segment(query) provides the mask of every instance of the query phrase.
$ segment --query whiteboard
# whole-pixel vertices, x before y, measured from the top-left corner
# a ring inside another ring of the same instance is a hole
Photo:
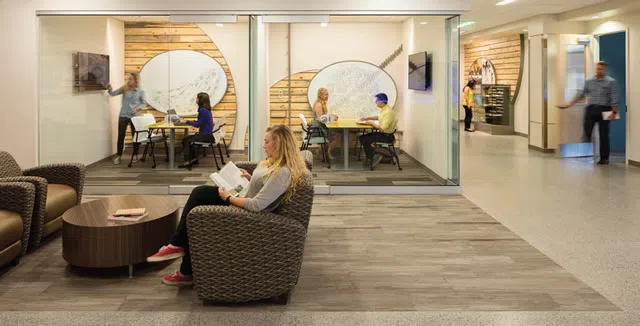
[[[141,88],[145,91],[147,102],[157,110],[165,113],[170,109],[175,109],[179,115],[192,115],[197,114],[196,96],[200,92],[209,93],[212,108],[221,101],[227,89],[227,76],[222,66],[214,59],[203,53],[190,50],[173,50],[159,54],[146,63],[142,69],[140,75]]]
[[[359,61],[342,61],[327,66],[314,76],[308,89],[308,101],[312,107],[316,100],[318,89],[323,87],[329,90],[329,98],[327,102],[327,108],[330,113],[334,113],[343,118],[355,118],[378,115],[379,111],[375,103],[375,95],[379,93],[386,93],[389,101],[388,105],[393,108],[397,98],[397,88],[393,79],[386,71],[371,63]]]

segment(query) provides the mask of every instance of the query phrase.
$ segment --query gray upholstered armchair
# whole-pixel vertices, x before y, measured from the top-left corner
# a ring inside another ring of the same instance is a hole
[[[188,230],[195,287],[199,298],[205,302],[225,302],[230,303],[272,299],[277,303],[286,304],[290,293],[296,285],[301,267],[306,237],[313,201],[313,176],[309,170],[297,187],[290,201],[283,204],[274,212],[252,212],[235,207],[215,206],[198,206],[190,212],[187,226]],[[235,165],[252,173],[258,164],[246,162],[239,162]],[[309,167],[312,161],[312,154],[307,151],[304,155]]]
[[[0,267],[10,263],[17,264],[21,256],[25,254],[28,247],[35,194],[35,186],[27,182],[0,182]]]
[[[62,227],[62,215],[65,211],[81,202],[82,194],[86,172],[85,166],[81,164],[71,163],[44,165],[29,169],[22,170],[12,156],[8,152],[0,151],[0,182],[28,182],[34,185],[36,190],[28,248],[35,249],[39,246],[41,239],[53,233]]]

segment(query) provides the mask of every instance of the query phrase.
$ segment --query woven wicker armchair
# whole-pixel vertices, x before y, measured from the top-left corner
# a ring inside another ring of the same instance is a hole
[[[0,182],[27,182],[33,184],[36,189],[28,248],[35,249],[39,246],[41,239],[53,233],[62,227],[62,215],[65,211],[81,202],[82,194],[86,172],[85,166],[81,164],[71,163],[44,165],[29,169],[22,170],[12,156],[8,152],[0,151]]]
[[[307,172],[288,203],[281,205],[274,213],[252,212],[232,206],[198,206],[190,212],[187,226],[188,230],[195,287],[199,298],[206,303],[214,303],[218,302],[233,303],[272,299],[277,303],[286,304],[290,293],[296,285],[301,267],[306,237],[313,201],[313,177],[311,172]],[[257,163],[239,162],[235,165],[252,173]],[[311,153],[302,153],[308,158],[307,165],[311,164]]]
[[[29,243],[30,229],[33,211],[35,195],[36,190],[33,184],[26,182],[0,182],[0,217],[0,266],[10,263],[17,264],[21,256],[25,254]]]

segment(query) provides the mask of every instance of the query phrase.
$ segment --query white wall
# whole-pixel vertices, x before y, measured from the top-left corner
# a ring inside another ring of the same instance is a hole
[[[41,164],[64,162],[79,162],[85,164],[93,163],[112,154],[114,147],[115,137],[112,121],[117,125],[117,116],[119,109],[118,99],[108,100],[105,91],[73,92],[73,75],[72,54],[79,51],[110,55],[110,73],[112,80],[122,78],[124,62],[124,23],[105,17],[46,17],[41,20],[40,49],[40,160]]]
[[[244,149],[246,132],[248,127],[249,89],[249,23],[237,23],[235,24],[223,24],[223,26],[216,26],[216,24],[197,24],[206,33],[219,49],[227,62],[232,75],[236,91],[237,111],[237,116],[234,135],[229,149]]]
[[[0,114],[11,115],[13,119],[0,119],[0,149],[6,150],[12,153],[22,167],[30,167],[38,164],[38,119],[37,115],[38,97],[38,19],[35,11],[42,10],[130,11],[143,10],[160,10],[191,11],[202,13],[203,10],[232,11],[316,10],[321,11],[401,11],[453,11],[460,12],[470,10],[470,0],[404,0],[400,1],[366,0],[354,0],[350,1],[332,0],[319,2],[276,0],[247,0],[243,1],[195,0],[174,1],[170,0],[110,1],[64,0],[57,1],[35,0],[2,0],[0,4],[0,42],[3,46],[0,57],[0,98],[5,99]]]
[[[336,62],[349,60],[364,61],[378,66],[402,44],[402,23],[332,23],[323,28],[319,23],[291,24],[291,74],[314,69],[321,69]],[[270,24],[269,44],[270,48],[270,86],[283,79],[289,74],[287,70],[289,57],[287,45],[287,24]],[[402,103],[402,89],[400,83],[405,77],[403,68],[406,64],[405,56],[401,56],[384,69],[395,81],[398,92],[398,98],[394,109],[400,112]]]
[[[417,52],[426,51],[432,55],[432,88],[427,91],[406,90],[407,94],[403,97],[404,107],[401,118],[403,124],[404,134],[400,148],[442,177],[448,176],[448,141],[447,116],[446,53],[445,24],[444,18],[430,17],[426,25],[418,24],[425,19],[418,20],[411,18],[404,23],[403,28],[405,35],[405,43],[406,51],[403,56],[405,63],[408,59],[406,55]],[[406,80],[408,77],[408,72],[403,74]]]
[[[514,108],[514,128],[515,132],[528,135],[529,131],[528,129],[529,121],[529,49],[529,43],[525,36],[524,60],[520,87]]]

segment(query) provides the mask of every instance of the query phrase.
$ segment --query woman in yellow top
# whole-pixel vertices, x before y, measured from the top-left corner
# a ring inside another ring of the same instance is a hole
[[[462,104],[465,110],[465,116],[464,120],[465,126],[464,130],[468,132],[472,132],[471,125],[472,118],[473,114],[472,113],[474,89],[475,85],[476,85],[476,81],[472,79],[466,85],[463,89],[463,97]]]

